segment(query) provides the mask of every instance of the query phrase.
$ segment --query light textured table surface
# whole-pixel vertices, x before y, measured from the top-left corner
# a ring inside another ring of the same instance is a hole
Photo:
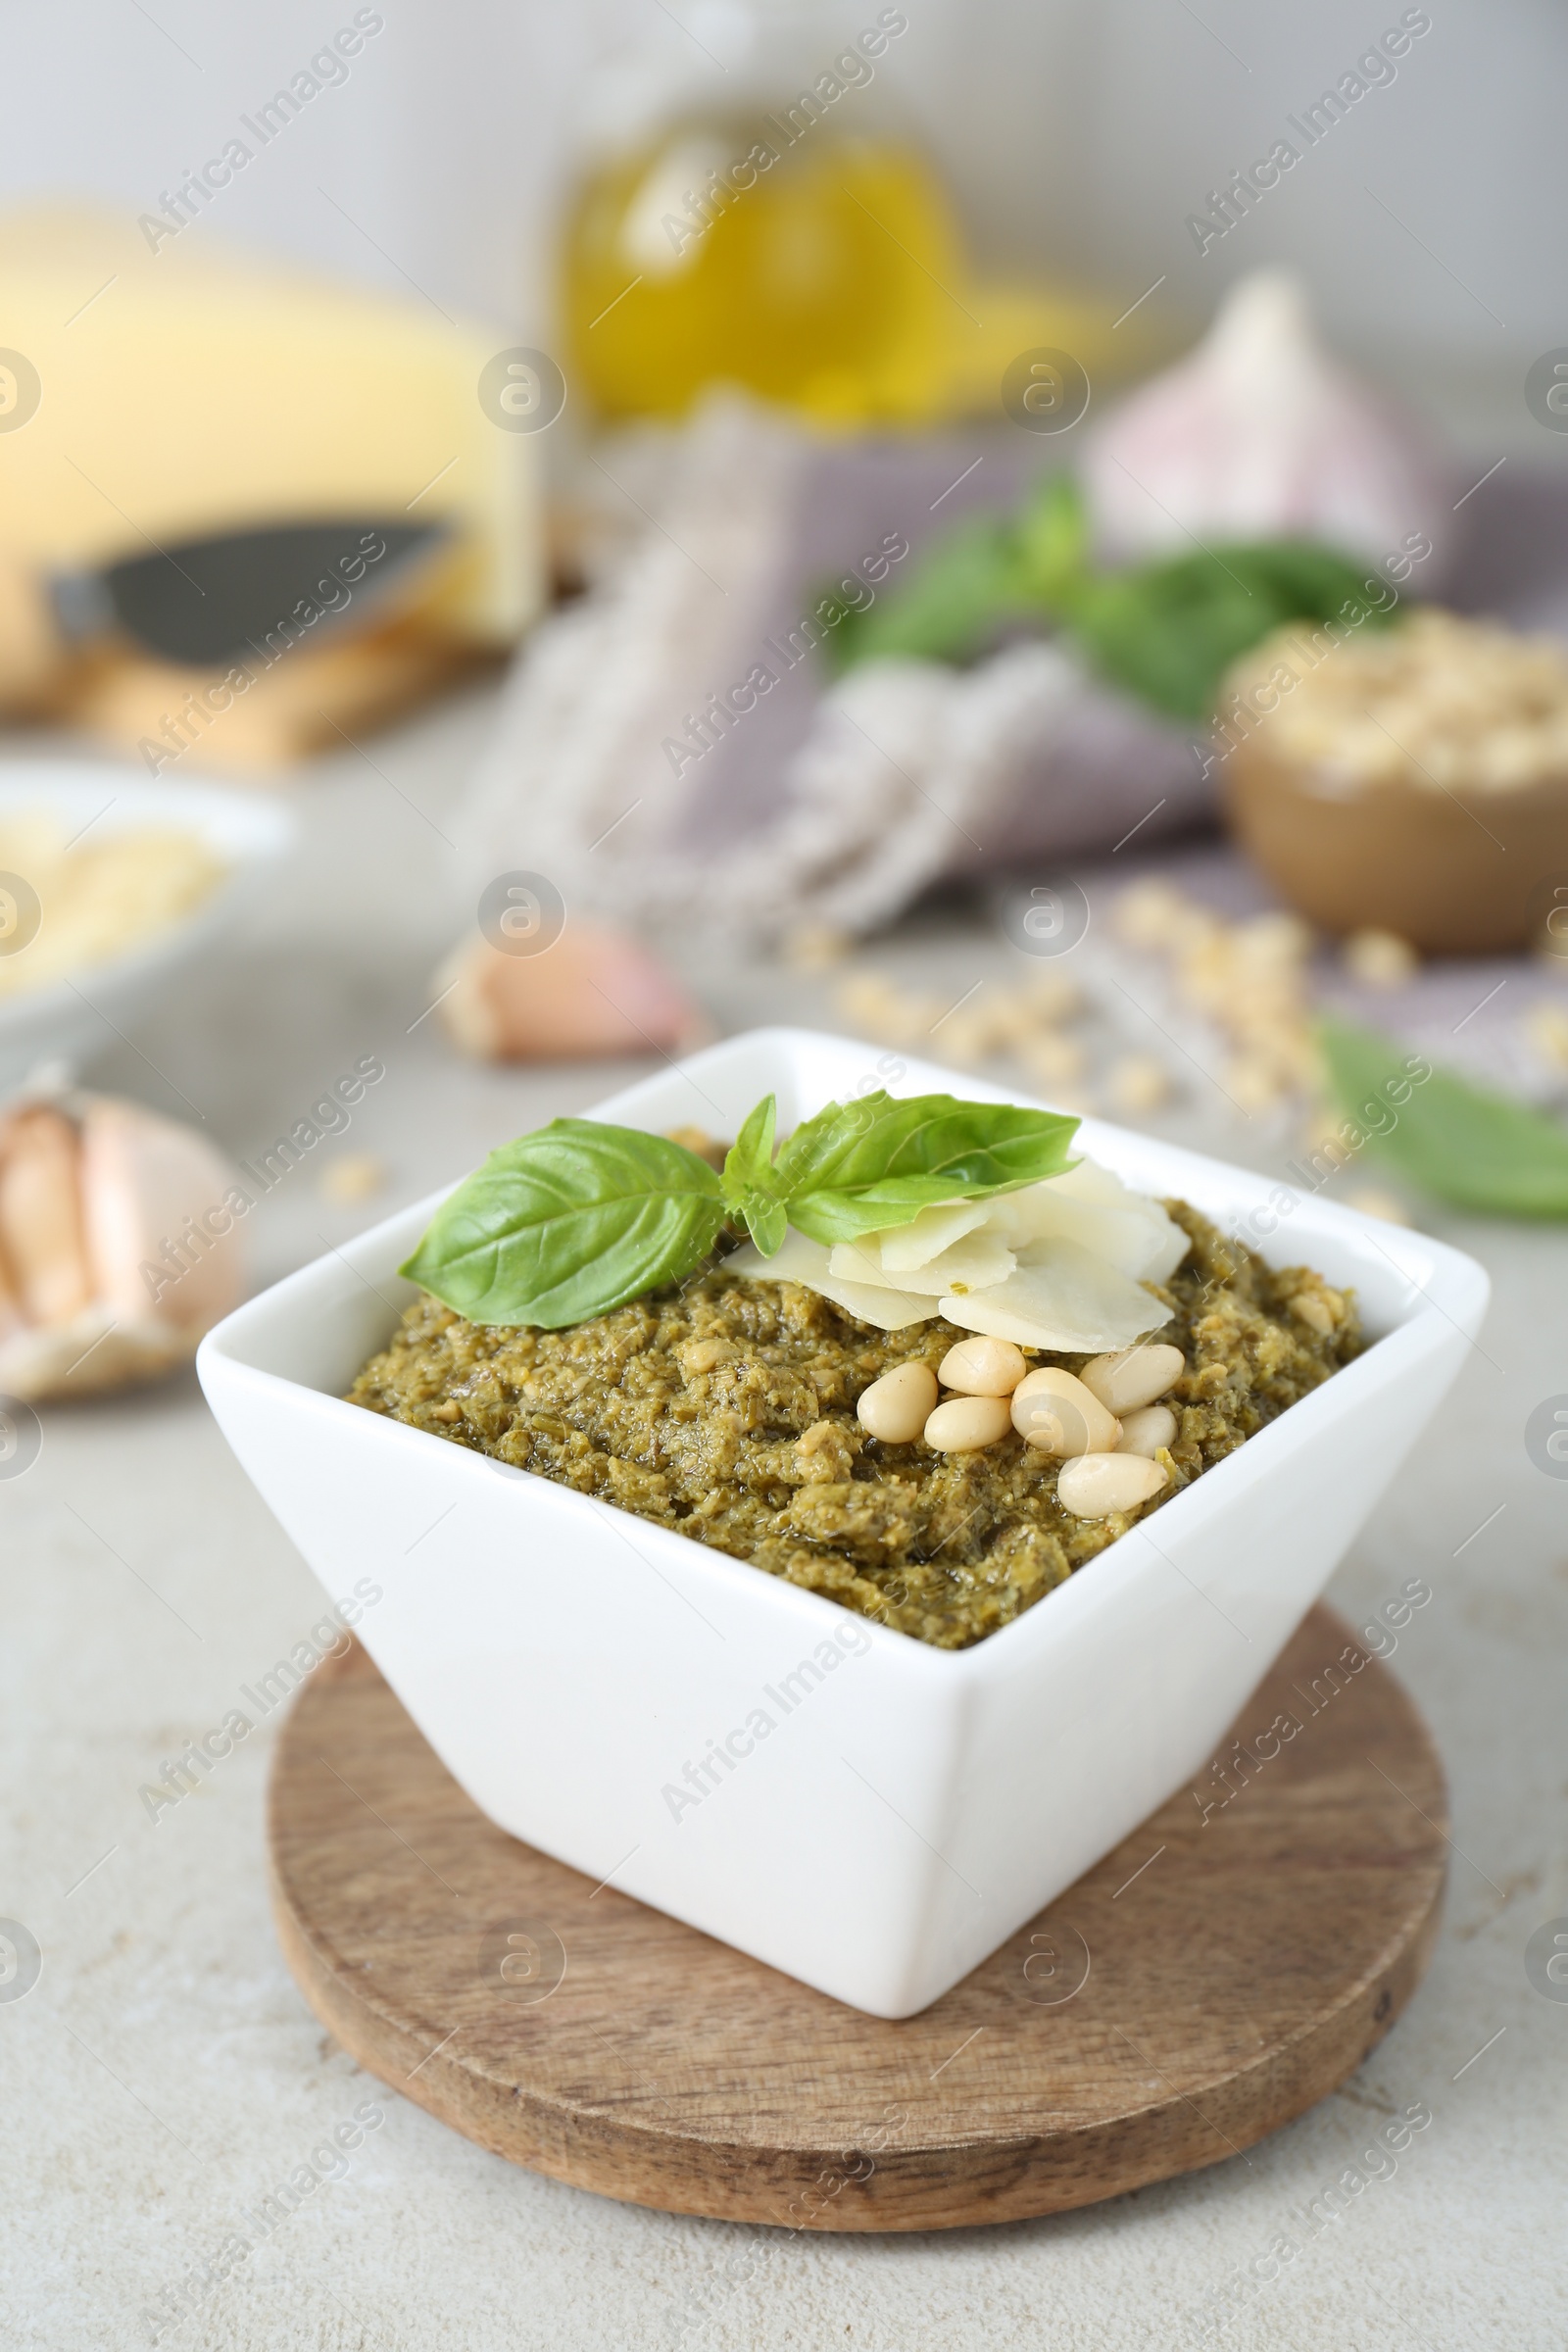
[[[161,2341],[181,2346],[394,2348],[836,2347],[864,2352],[965,2346],[1177,2351],[1203,2341],[1204,2314],[1240,2265],[1278,2271],[1232,2307],[1243,2347],[1557,2352],[1568,2337],[1567,1999],[1544,1998],[1526,1975],[1528,1938],[1568,1912],[1563,1729],[1568,1632],[1568,1488],[1538,1471],[1523,1445],[1530,1410],[1568,1386],[1568,1234],[1440,1217],[1431,1227],[1482,1257],[1496,1284],[1493,1317],[1456,1389],[1336,1579],[1330,1594],[1356,1622],[1418,1574],[1435,1596],[1401,1634],[1393,1663],[1427,1711],[1451,1774],[1454,1849],[1446,1926],[1430,1976],[1390,2036],[1343,2090],[1240,2160],[1069,2216],[992,2230],[874,2240],[730,2228],[616,2205],[509,2167],[363,2075],[318,2027],[281,1963],[268,1920],[262,1831],[270,1728],[246,1740],[195,1793],[150,1821],[137,1792],[320,1615],[320,1590],[226,1450],[189,1375],[132,1397],[48,1412],[38,1462],[0,1487],[6,1806],[0,1911],[37,1937],[43,1974],[24,1999],[0,2002],[5,2344],[72,2352],[151,2342],[158,2296],[214,2260],[252,2208],[367,2100],[383,2115],[349,2160]],[[184,1094],[236,1152],[265,1148],[355,1055],[378,1053],[388,1071],[328,1151],[370,1151],[387,1162],[388,1190],[366,1206],[334,1206],[303,1164],[252,1218],[257,1280],[270,1279],[473,1162],[493,1142],[625,1082],[622,1065],[500,1074],[459,1063],[423,1010],[428,972],[465,916],[437,832],[486,721],[481,696],[316,772],[297,793],[305,846],[261,924],[220,969],[94,1065],[92,1080],[177,1111]],[[779,1016],[834,1026],[827,983],[760,966],[694,975],[724,1029]],[[1004,972],[1012,951],[973,920],[913,925],[876,959],[936,986]],[[1419,2101],[1433,2117],[1385,2178],[1359,2171],[1342,2219],[1316,2228],[1303,2216],[1395,2111]],[[1193,1100],[1162,1130],[1263,1166],[1269,1155]]]

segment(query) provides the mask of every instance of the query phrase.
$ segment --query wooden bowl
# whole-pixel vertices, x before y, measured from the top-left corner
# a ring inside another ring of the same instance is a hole
[[[1331,770],[1272,752],[1266,722],[1224,762],[1224,801],[1233,831],[1283,898],[1310,921],[1333,934],[1377,927],[1396,934],[1425,955],[1481,955],[1517,949],[1535,941],[1553,907],[1553,885],[1560,882],[1568,906],[1568,773],[1517,788],[1450,792],[1434,784],[1396,780],[1351,785]]]

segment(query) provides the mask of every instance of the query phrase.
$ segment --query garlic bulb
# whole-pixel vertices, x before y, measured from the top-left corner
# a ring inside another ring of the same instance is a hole
[[[72,1095],[20,1100],[0,1115],[0,1394],[29,1401],[86,1395],[159,1376],[191,1357],[202,1335],[240,1299],[244,1285],[231,1195],[239,1180],[220,1153],[196,1132],[125,1101]]]
[[[1422,561],[1412,542],[1430,538],[1441,557],[1451,493],[1445,467],[1417,425],[1336,362],[1317,340],[1302,288],[1288,272],[1265,270],[1239,281],[1199,348],[1123,402],[1088,441],[1084,473],[1103,549],[1114,558],[1192,550],[1194,539],[1254,540],[1285,535],[1311,537],[1375,563]],[[1440,569],[1435,561],[1420,582],[1426,592]]]

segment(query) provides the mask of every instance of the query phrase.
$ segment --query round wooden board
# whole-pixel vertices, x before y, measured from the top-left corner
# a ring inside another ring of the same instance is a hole
[[[465,1797],[362,1650],[321,1666],[293,1708],[273,1764],[270,1828],[275,1915],[285,1956],[318,2016],[369,2071],[485,2147],[567,2182],[660,2209],[791,2228],[893,2231],[993,2223],[1074,2207],[1230,2157],[1342,2082],[1386,2033],[1422,1976],[1437,1931],[1446,1857],[1443,1770],[1425,1726],[1395,1679],[1374,1661],[1327,1675],[1352,1639],[1342,1620],[1317,1607],[1237,1720],[1238,1763],[1180,1793],[963,1982],[917,2017],[890,2024],[846,2007],[510,1838]],[[1267,1728],[1283,1713],[1301,1727],[1283,1744]]]

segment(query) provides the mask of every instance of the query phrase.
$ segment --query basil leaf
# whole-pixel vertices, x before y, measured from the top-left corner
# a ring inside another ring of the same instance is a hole
[[[1068,1147],[1079,1122],[1075,1118],[1014,1106],[962,1102],[946,1094],[897,1100],[880,1091],[847,1103],[833,1103],[795,1130],[774,1163],[773,1186],[786,1204],[790,1224],[823,1244],[853,1239],[863,1232],[908,1223],[928,1204],[1010,1190],[1060,1173],[1069,1165]]]
[[[737,1205],[758,1249],[764,1257],[775,1255],[785,1240],[789,1218],[786,1206],[775,1199],[759,1192],[748,1192]]]
[[[748,1193],[767,1193],[771,1189],[776,1114],[776,1097],[770,1094],[756,1105],[743,1124],[736,1141],[727,1153],[723,1171],[723,1195],[732,1205],[740,1208]]]
[[[445,1202],[402,1272],[473,1323],[557,1329],[605,1312],[689,1273],[711,1249],[726,1216],[719,1175],[694,1153],[665,1138],[591,1121],[564,1118],[497,1150]]]
[[[704,1159],[665,1138],[591,1121],[562,1119],[496,1152],[444,1204],[402,1272],[474,1324],[558,1328],[596,1316],[684,1276],[703,1259],[731,1216],[745,1222],[764,1256],[778,1252],[790,1222],[824,1243],[908,1221],[929,1203],[1008,1190],[1061,1171],[1077,1120],[1012,1106],[964,1103],[943,1094],[899,1102],[880,1092],[848,1104],[833,1104],[798,1129],[774,1160],[775,1101],[769,1096],[749,1115],[719,1176]]]
[[[1092,529],[1085,495],[1074,477],[1064,472],[1046,477],[1030,494],[1014,519],[1012,530],[1019,571],[1030,601],[1050,612],[1065,612],[1091,577]]]
[[[724,1196],[735,1215],[746,1224],[760,1252],[771,1257],[782,1246],[787,1228],[787,1213],[773,1187],[773,1162],[777,1098],[770,1094],[758,1103],[743,1124],[736,1142],[726,1156],[723,1175]]]
[[[1031,602],[1009,523],[993,516],[966,522],[945,537],[908,581],[875,607],[851,608],[829,590],[824,592],[841,611],[823,647],[835,675],[868,660],[893,659],[961,662],[979,655],[1007,618],[1028,613]]]
[[[1007,623],[1058,613],[1085,573],[1090,529],[1081,491],[1064,472],[1046,478],[1014,517],[983,515],[967,519],[944,535],[908,578],[871,607],[850,608],[828,588],[823,592],[841,610],[825,648],[835,674],[870,659],[906,659],[961,662],[978,656]]]
[[[1391,617],[1395,605],[1372,606],[1365,595],[1367,567],[1316,543],[1284,540],[1250,546],[1230,546],[1144,564],[1095,579],[1063,609],[1062,617],[1104,678],[1127,689],[1164,715],[1197,724],[1211,716],[1224,675],[1232,663],[1276,629],[1296,620],[1308,625],[1331,619],[1370,624]]]
[[[1349,1118],[1375,1138],[1387,1159],[1419,1186],[1440,1199],[1470,1210],[1527,1218],[1568,1218],[1568,1130],[1520,1102],[1475,1087],[1442,1068],[1414,1085],[1405,1102],[1394,1102],[1390,1082],[1405,1081],[1412,1060],[1390,1039],[1330,1018],[1319,1025],[1320,1040],[1333,1081]]]
[[[971,517],[939,541],[909,575],[872,607],[841,612],[829,641],[829,655],[839,672],[869,659],[898,657],[961,663],[981,655],[1008,623],[1059,627],[1077,642],[1102,678],[1128,691],[1165,717],[1198,724],[1211,716],[1228,666],[1274,630],[1293,621],[1382,622],[1396,609],[1369,603],[1367,567],[1325,544],[1289,539],[1235,545],[1101,571],[1092,563],[1090,525],[1082,492],[1069,475],[1056,474],[1036,485],[1013,515]]]

